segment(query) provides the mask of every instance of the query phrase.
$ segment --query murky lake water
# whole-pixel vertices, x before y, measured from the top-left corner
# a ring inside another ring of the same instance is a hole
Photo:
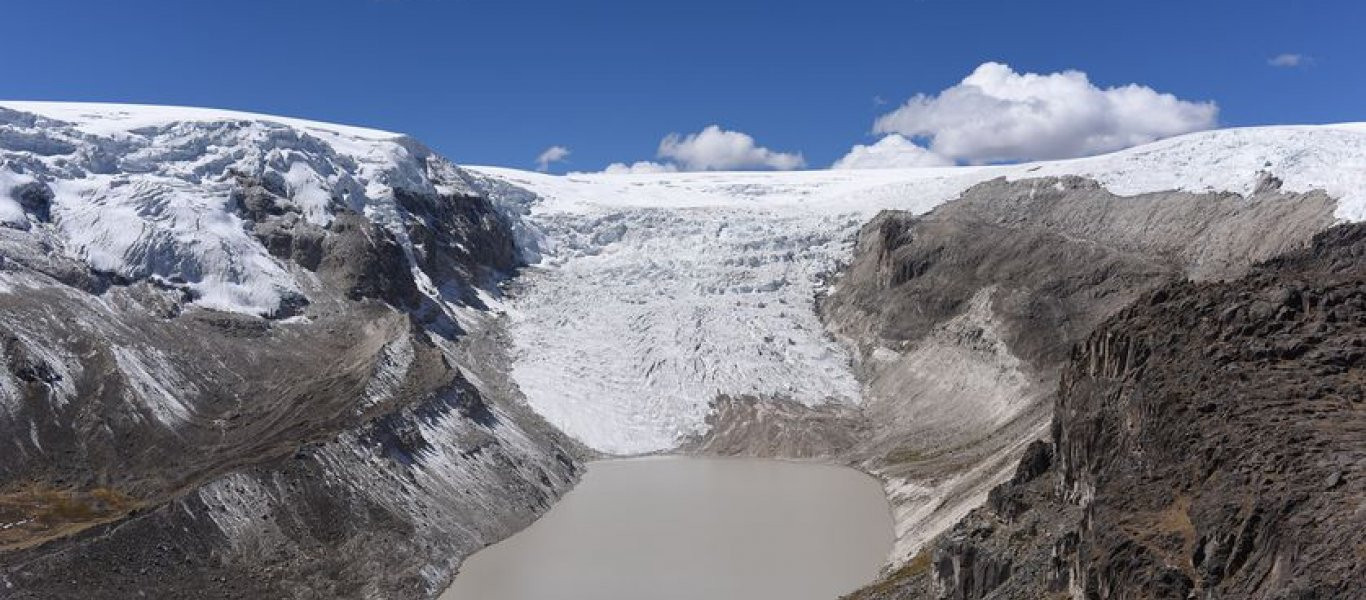
[[[832,600],[873,580],[892,547],[892,522],[882,488],[874,479],[848,468],[763,460],[668,457],[594,462],[581,483],[544,517],[518,534],[469,558],[441,600]]]

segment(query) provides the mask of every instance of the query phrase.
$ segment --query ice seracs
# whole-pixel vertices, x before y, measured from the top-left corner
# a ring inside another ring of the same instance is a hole
[[[394,188],[420,193],[468,193],[461,171],[411,138],[390,132],[231,111],[177,107],[41,102],[0,102],[0,223],[27,229],[36,218],[26,213],[15,193],[25,185],[38,185],[50,198],[50,220],[60,250],[83,260],[96,269],[131,279],[155,278],[188,288],[202,307],[269,315],[300,289],[294,275],[251,236],[250,225],[235,213],[232,195],[242,175],[260,179],[289,199],[306,220],[325,226],[337,209],[354,210],[389,228],[402,241],[405,237],[394,198]]]

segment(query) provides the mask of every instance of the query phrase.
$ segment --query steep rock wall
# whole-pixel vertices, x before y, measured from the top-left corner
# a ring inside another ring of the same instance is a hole
[[[1142,295],[1135,303],[1104,322],[1075,349],[1062,375],[1049,441],[1037,443],[1039,459],[1022,461],[1019,474],[991,493],[991,500],[944,536],[932,549],[934,568],[918,576],[943,598],[1036,598],[1056,594],[1079,598],[1352,598],[1366,583],[1360,540],[1366,434],[1361,388],[1366,300],[1361,259],[1366,253],[1366,227],[1346,224],[1318,235],[1312,246],[1264,262],[1239,279],[1223,282],[1175,282]],[[986,580],[970,576],[984,556],[999,566]]]

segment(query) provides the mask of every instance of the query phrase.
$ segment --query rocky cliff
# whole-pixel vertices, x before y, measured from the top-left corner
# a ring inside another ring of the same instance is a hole
[[[1281,254],[1224,281],[1171,281],[1139,294],[1133,303],[1105,319],[1071,349],[1060,375],[1049,435],[1029,446],[1008,480],[989,494],[987,502],[930,545],[918,559],[860,598],[1350,598],[1366,584],[1359,533],[1364,524],[1362,469],[1366,435],[1360,372],[1366,311],[1362,256],[1366,254],[1366,227],[1349,224],[1318,234],[1310,247]]]

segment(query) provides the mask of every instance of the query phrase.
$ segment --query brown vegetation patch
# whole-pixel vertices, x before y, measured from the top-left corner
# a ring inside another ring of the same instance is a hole
[[[139,508],[142,502],[116,489],[101,487],[84,490],[58,488],[44,482],[37,482],[22,485],[0,494],[0,550],[9,550],[34,545],[53,538],[71,534],[91,526],[114,521]]]

